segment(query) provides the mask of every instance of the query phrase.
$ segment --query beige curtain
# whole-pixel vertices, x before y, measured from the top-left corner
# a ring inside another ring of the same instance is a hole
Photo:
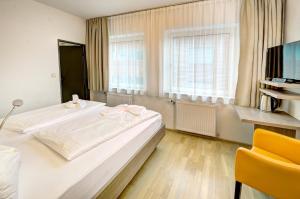
[[[240,28],[240,56],[238,80],[236,96],[236,104],[242,106],[257,107],[259,102],[259,80],[265,79],[266,55],[267,48],[273,46],[282,44],[284,32],[285,5],[286,1],[284,0],[243,0],[241,9]]]
[[[186,98],[193,100],[199,100],[215,102],[219,100],[225,103],[231,103],[235,96],[237,77],[237,70],[239,58],[239,32],[240,0],[211,0],[207,1],[199,1],[192,3],[149,10],[145,11],[110,17],[108,18],[110,57],[109,66],[110,72],[109,77],[109,89],[113,92],[122,92],[155,96]]]
[[[101,18],[96,18],[87,20],[86,25],[86,36],[87,62],[89,78],[89,89],[92,91],[108,91],[108,37],[107,18],[103,17]]]

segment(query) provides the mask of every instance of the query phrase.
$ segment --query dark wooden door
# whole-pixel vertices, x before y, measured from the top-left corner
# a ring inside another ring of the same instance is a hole
[[[61,82],[61,86],[62,102],[66,102],[71,100],[73,94],[77,94],[80,99],[84,99],[89,100],[90,98],[88,87],[87,76],[86,58],[85,53],[85,46],[81,45],[82,46],[59,46],[60,62]]]

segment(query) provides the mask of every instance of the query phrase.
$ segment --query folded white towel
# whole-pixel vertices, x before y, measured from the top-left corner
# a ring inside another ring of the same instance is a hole
[[[100,111],[100,115],[103,117],[108,117],[112,118],[113,117],[117,117],[122,113],[124,112],[118,109],[109,107],[106,107]]]
[[[138,116],[144,114],[146,112],[146,108],[142,106],[131,105],[131,107],[130,105],[127,111],[132,114],[136,116]]]
[[[109,108],[108,108],[101,110],[100,115],[105,116],[115,116],[123,112],[127,112],[135,116],[139,116],[144,115],[147,109],[145,107],[136,105],[131,105],[123,104],[115,107]]]
[[[73,102],[73,101],[66,102],[65,104],[64,104],[66,108],[71,109],[85,108],[87,105],[86,101],[82,100],[78,100],[78,102],[74,103]]]

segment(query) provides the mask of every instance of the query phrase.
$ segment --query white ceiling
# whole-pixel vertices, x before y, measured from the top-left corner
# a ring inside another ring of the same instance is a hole
[[[192,1],[194,0],[34,0],[40,2],[72,14],[85,18],[90,18],[104,16],[108,16],[121,13],[145,9],[152,8],[180,3]]]

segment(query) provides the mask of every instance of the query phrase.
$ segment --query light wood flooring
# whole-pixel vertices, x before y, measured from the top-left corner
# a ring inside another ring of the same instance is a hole
[[[234,187],[234,166],[235,152],[239,145],[237,144],[195,136],[172,131],[167,131],[165,136],[156,149],[121,195],[120,198],[125,199],[142,199],[146,198],[157,199],[233,199]],[[243,185],[242,195],[241,199],[253,199],[268,198],[267,196],[247,186]]]

